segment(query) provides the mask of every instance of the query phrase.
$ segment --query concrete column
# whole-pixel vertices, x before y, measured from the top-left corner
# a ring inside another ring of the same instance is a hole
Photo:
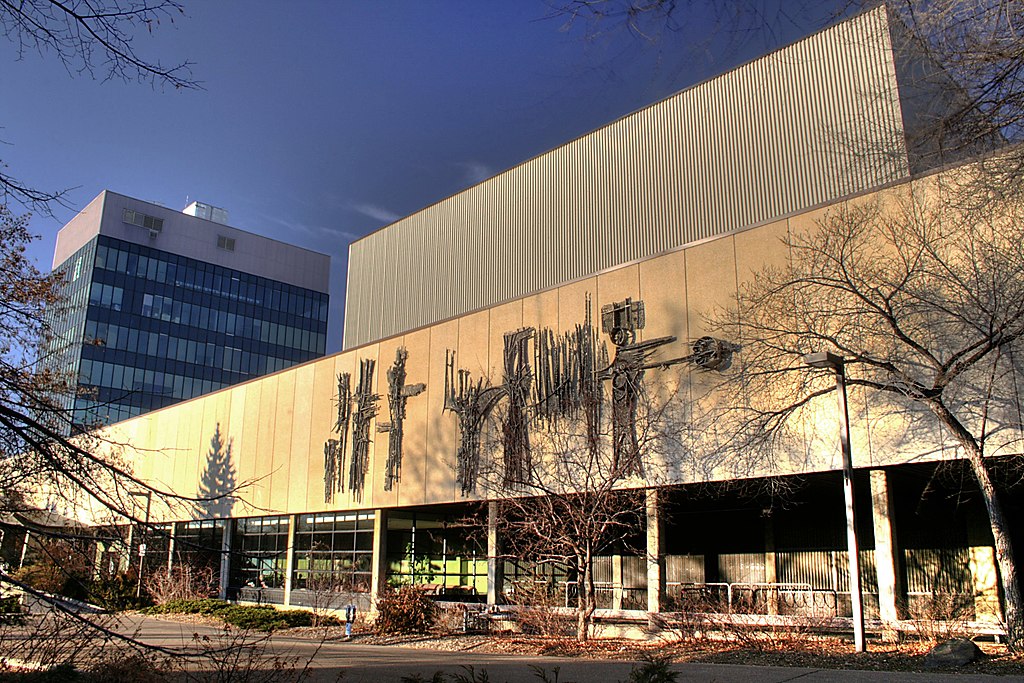
[[[177,523],[172,522],[169,527],[167,551],[167,573],[169,577],[173,571],[174,563],[174,555],[176,551],[176,539]]]
[[[662,536],[663,525],[660,502],[660,495],[656,489],[647,489],[646,494],[646,503],[647,569],[647,608],[650,622],[661,610],[665,581],[663,567],[663,559]]]
[[[283,605],[290,605],[293,577],[296,523],[296,515],[289,515],[286,554],[286,565],[284,583],[284,592]]]
[[[980,546],[971,545],[970,550],[970,569],[972,575],[976,620],[993,623],[999,623],[1002,615],[999,594],[998,576],[996,567],[994,547],[988,545]]]
[[[224,601],[227,597],[227,591],[230,575],[230,562],[231,540],[233,529],[233,521],[229,519],[224,521],[220,561],[220,574],[219,581],[220,585],[218,597]]]
[[[372,558],[371,592],[370,596],[371,602],[374,606],[386,587],[387,575],[387,510],[379,509],[374,511],[373,545]]]
[[[127,529],[127,533],[124,546],[123,545],[119,554],[119,560],[118,571],[126,572],[131,568],[133,555],[132,551],[135,541],[135,536],[136,530],[134,524],[130,524]]]
[[[772,516],[764,517],[765,552],[764,557],[764,568],[765,582],[771,584],[778,584],[778,578],[774,534],[774,522]],[[775,615],[779,613],[779,593],[775,587],[770,587],[766,590],[767,598],[766,605],[768,614]]]
[[[875,559],[879,597],[879,615],[883,624],[894,622],[901,618],[900,600],[902,595],[902,583],[897,559],[899,551],[896,536],[892,492],[886,471],[881,469],[876,469],[869,472],[872,506],[872,514],[875,545]],[[882,633],[887,638],[896,635],[892,630],[885,628]]]
[[[498,529],[498,522],[500,511],[500,502],[491,500],[488,504],[487,549],[487,606],[494,606],[498,604],[502,596],[504,579],[503,575],[504,563],[501,557]]]
[[[614,554],[612,558],[612,610],[621,610],[623,599],[623,566],[621,554]]]

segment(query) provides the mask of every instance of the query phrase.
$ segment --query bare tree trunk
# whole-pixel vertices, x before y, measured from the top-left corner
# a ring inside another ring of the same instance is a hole
[[[981,446],[944,404],[934,401],[931,408],[963,446],[982,495],[988,517],[993,538],[996,559],[1003,596],[1008,646],[1012,651],[1019,651],[1024,643],[1024,624],[1022,620],[1022,599],[1017,577],[1015,556],[1004,511],[986,463]]]
[[[595,591],[592,564],[592,551],[588,548],[584,554],[576,556],[582,573],[578,580],[577,640],[584,643],[589,639],[591,623],[596,606]]]

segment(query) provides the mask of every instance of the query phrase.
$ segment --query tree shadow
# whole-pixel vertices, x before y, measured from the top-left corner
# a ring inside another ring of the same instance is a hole
[[[207,455],[207,463],[200,479],[197,508],[206,517],[226,517],[230,515],[235,501],[235,493],[237,489],[236,471],[232,462],[232,443],[230,439],[225,442],[218,422],[210,442],[210,449]]]

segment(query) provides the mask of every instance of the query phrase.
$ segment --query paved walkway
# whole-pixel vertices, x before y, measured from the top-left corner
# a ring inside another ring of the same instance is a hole
[[[565,658],[458,653],[404,647],[363,645],[353,642],[329,641],[322,643],[281,633],[270,639],[270,649],[276,654],[305,661],[312,660],[312,681],[336,681],[343,671],[342,683],[398,683],[402,677],[418,674],[428,680],[435,671],[467,673],[461,667],[471,666],[477,671],[486,670],[490,683],[537,683],[541,680],[529,666],[534,665],[547,671],[551,681],[555,681],[553,670],[559,668],[558,683],[614,683],[627,679],[633,663]],[[1024,682],[1024,677],[967,674],[907,673],[686,663],[674,666],[681,672],[680,681],[716,683],[782,683],[792,681],[803,683],[1001,683]],[[148,642],[169,647],[181,647],[194,643],[194,634],[216,637],[220,631],[210,626],[139,617],[126,621],[123,628]]]

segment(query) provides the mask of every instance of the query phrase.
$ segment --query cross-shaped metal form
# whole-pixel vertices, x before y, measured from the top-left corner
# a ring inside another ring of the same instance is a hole
[[[405,366],[408,355],[406,348],[402,347],[396,351],[396,358],[387,374],[389,387],[388,400],[390,422],[377,424],[377,432],[389,434],[389,445],[385,471],[384,490],[391,491],[396,483],[400,481],[402,461],[404,422],[406,414],[406,405],[408,398],[418,395],[426,390],[426,385],[422,383],[410,385],[406,385],[406,371]]]

